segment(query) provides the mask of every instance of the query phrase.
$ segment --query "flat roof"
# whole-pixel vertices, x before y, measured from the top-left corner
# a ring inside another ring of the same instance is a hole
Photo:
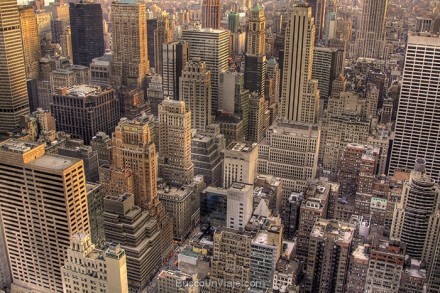
[[[30,165],[41,167],[54,170],[64,170],[72,166],[78,162],[82,160],[78,159],[74,159],[72,158],[59,156],[49,155],[46,154],[28,163]]]

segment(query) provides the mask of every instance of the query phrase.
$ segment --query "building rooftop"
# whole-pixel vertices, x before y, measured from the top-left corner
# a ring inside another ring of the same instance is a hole
[[[250,152],[257,147],[258,144],[256,143],[250,143],[236,142],[232,142],[227,148],[227,150],[238,152],[246,152],[246,153]]]
[[[1,150],[7,151],[8,152],[19,153],[23,154],[30,150],[31,150],[39,146],[40,144],[33,142],[29,142],[17,140],[8,140],[1,144]]]
[[[77,163],[81,159],[74,159],[72,158],[59,156],[49,155],[46,154],[28,163],[31,165],[50,169],[55,170],[64,170],[72,166]]]
[[[329,236],[334,236],[338,242],[349,245],[354,237],[355,226],[344,222],[328,220],[324,219],[319,219],[321,220],[317,220],[311,232],[311,237],[322,238],[326,238]]]
[[[101,87],[83,84],[79,85],[76,85],[67,89],[66,95],[72,96],[83,97],[84,97],[96,94],[102,92]]]

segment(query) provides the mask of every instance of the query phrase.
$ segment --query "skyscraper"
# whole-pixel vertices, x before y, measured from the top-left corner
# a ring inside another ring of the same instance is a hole
[[[71,236],[78,232],[90,233],[90,228],[86,194],[86,184],[82,160],[54,155],[45,154],[45,145],[21,141],[9,140],[2,143],[0,149],[0,186],[2,191],[0,199],[0,206],[7,248],[13,280],[15,285],[31,292],[62,292],[62,279],[60,268],[64,263]]]
[[[326,15],[327,1],[334,1],[332,0],[309,0],[308,2],[312,8],[312,16],[314,17],[316,30],[315,33],[315,40],[319,40],[322,39],[326,19]]]
[[[414,158],[424,158],[426,161],[426,173],[430,175],[437,183],[440,179],[440,143],[438,139],[438,126],[439,122],[438,110],[440,106],[440,99],[437,94],[440,89],[440,69],[436,66],[440,61],[440,38],[436,36],[422,35],[409,35],[401,88],[395,130],[395,137],[392,146],[389,173],[391,176],[397,169],[406,169],[411,170],[414,165]]]
[[[172,41],[173,35],[170,25],[169,15],[167,13],[163,13],[158,17],[157,22],[157,27],[154,31],[154,61],[155,69],[156,73],[162,75],[163,63],[163,44],[166,44]]]
[[[102,56],[105,50],[103,20],[101,5],[98,3],[84,2],[82,1],[78,3],[70,3],[70,22],[72,43],[73,63],[78,65],[89,66],[93,59]]]
[[[195,58],[187,63],[183,71],[180,80],[180,100],[185,102],[186,109],[191,112],[191,127],[201,131],[205,131],[205,129],[211,122],[211,72],[206,68],[206,64],[198,58]]]
[[[319,97],[318,82],[312,79],[313,56],[315,35],[315,26],[313,20],[311,7],[308,4],[298,3],[293,5],[288,14],[288,21],[286,29],[286,35],[284,51],[282,82],[281,111],[281,117],[298,122],[313,123],[317,121],[318,110],[319,106]]]
[[[384,53],[385,39],[385,23],[388,4],[388,0],[364,0],[362,7],[362,14],[360,24],[360,28],[356,37],[356,41],[357,57],[374,58],[382,58]]]
[[[191,160],[191,111],[186,111],[185,102],[166,99],[159,105],[159,174],[164,180],[172,184],[177,185],[190,184],[194,178],[194,166]]]
[[[221,0],[203,0],[202,7],[202,27],[205,28],[209,28],[218,29],[220,28],[220,24],[222,12]]]
[[[206,63],[206,67],[211,73],[212,99],[212,106],[211,108],[212,114],[215,114],[218,108],[218,96],[219,74],[222,71],[228,69],[229,39],[231,34],[226,30],[208,29],[192,28],[194,29],[184,30],[181,38],[189,43],[189,58],[199,58]]]
[[[163,91],[164,96],[168,96],[175,100],[178,100],[180,95],[179,81],[182,74],[182,71],[185,67],[189,57],[189,47],[187,42],[183,41],[176,42],[172,42],[162,45],[163,47],[162,52],[163,56],[162,61],[162,69]]]
[[[125,86],[129,88],[134,88],[142,86],[146,76],[149,72],[149,66],[147,40],[147,17],[146,4],[140,2],[129,0],[117,0],[112,2],[111,7],[112,40],[113,50],[112,68],[113,82],[114,86]]]
[[[21,35],[22,33],[23,48],[25,64],[26,74],[27,79],[37,79],[39,72],[39,61],[41,56],[41,52],[39,39],[38,32],[38,28],[36,16],[32,6],[25,6],[19,8],[20,15]]]
[[[104,132],[110,134],[119,121],[120,116],[119,103],[112,89],[102,89],[99,87],[90,86],[83,84],[68,88],[60,88],[54,93],[51,106],[51,110],[56,120],[57,130],[72,134],[76,138],[82,138],[86,144],[89,144],[92,138],[99,132]]]
[[[20,28],[20,19],[16,0],[6,0],[0,2],[0,43],[3,44],[0,48],[0,64],[3,64],[0,69],[0,76],[9,78],[0,78],[0,131],[6,131],[15,129],[19,123],[19,117],[24,115],[29,114],[29,103],[27,94],[26,75],[24,64],[23,47]]]
[[[411,257],[424,261],[429,266],[434,256],[438,232],[440,228],[440,187],[426,172],[424,159],[418,158],[416,161],[414,169],[411,173],[409,180],[403,185],[401,199],[395,206],[391,231],[391,238],[398,239],[406,244],[406,253]]]

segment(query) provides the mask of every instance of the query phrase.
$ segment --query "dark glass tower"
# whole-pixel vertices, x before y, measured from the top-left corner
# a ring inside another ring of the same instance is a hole
[[[93,58],[99,57],[104,54],[105,49],[102,12],[101,5],[97,3],[85,3],[81,1],[80,3],[70,3],[70,20],[72,43],[73,59],[73,63],[78,65],[89,66]]]

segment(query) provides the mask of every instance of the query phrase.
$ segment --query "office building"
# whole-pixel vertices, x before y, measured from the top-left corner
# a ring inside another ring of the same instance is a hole
[[[410,35],[408,39],[408,44],[405,59],[405,63],[399,101],[395,130],[395,134],[392,146],[389,171],[389,175],[393,175],[396,170],[401,169],[411,170],[414,166],[414,158],[424,158],[426,161],[426,173],[438,182],[440,179],[440,156],[437,139],[436,141],[437,134],[432,127],[438,123],[436,111],[440,101],[436,96],[437,89],[440,85],[438,78],[428,78],[428,76],[432,76],[438,72],[436,68],[431,65],[437,63],[440,57],[440,38],[435,36],[423,35],[419,36],[415,35]],[[422,58],[419,56],[426,56]]]
[[[393,239],[398,239],[406,244],[406,253],[411,257],[425,262],[429,266],[434,258],[437,232],[440,228],[440,216],[439,212],[440,194],[440,189],[438,185],[427,173],[424,159],[418,158],[416,161],[414,169],[411,173],[409,180],[404,183],[400,201],[395,206],[390,236]]]
[[[199,293],[200,291],[199,286],[193,285],[198,280],[197,275],[190,275],[180,271],[163,270],[158,274],[157,283],[157,287],[158,293]]]
[[[90,236],[93,243],[98,247],[100,247],[105,244],[105,234],[103,221],[104,203],[103,205],[104,195],[104,191],[101,184],[89,182],[86,183],[87,196],[88,208],[90,224]]]
[[[225,292],[228,282],[233,282],[240,285],[231,287],[228,291],[232,293],[240,293],[248,289],[241,287],[249,284],[251,275],[251,244],[253,237],[251,233],[244,231],[239,233],[235,230],[221,227],[214,232],[214,249],[213,258],[211,262],[211,280],[214,285],[210,288],[212,293],[216,293]]]
[[[186,110],[185,102],[166,99],[159,105],[159,176],[171,184],[183,185],[191,183],[194,177],[194,165],[191,160],[191,111]]]
[[[149,72],[149,66],[147,36],[147,17],[146,4],[140,2],[127,0],[112,1],[111,8],[112,40],[113,59],[112,60],[112,77],[114,86],[124,86],[130,88],[137,88],[142,87],[146,76]]]
[[[266,132],[266,136],[259,145],[258,164],[258,174],[267,174],[282,178],[284,190],[283,194],[286,198],[290,195],[292,191],[301,192],[309,179],[315,179],[317,172],[317,164],[319,149],[320,128],[316,125],[303,124],[299,123],[290,123],[276,122]]]
[[[175,100],[179,100],[180,94],[180,78],[182,74],[182,71],[185,67],[189,57],[189,47],[187,42],[183,41],[178,41],[176,42],[170,42],[163,45],[162,53],[163,53],[162,77],[163,83],[163,92],[164,96],[168,96]]]
[[[103,56],[92,59],[92,61],[90,64],[90,81],[92,84],[104,86],[111,86],[111,70],[112,52],[106,52]]]
[[[248,132],[246,136],[247,141],[259,143],[263,138],[265,130],[265,110],[266,102],[263,95],[258,94],[254,91],[249,98],[249,113],[247,126],[248,128]]]
[[[82,159],[84,163],[85,176],[87,182],[98,182],[99,178],[99,174],[98,170],[99,164],[98,157],[98,153],[89,146],[84,146],[84,142],[81,140],[71,140],[66,143],[66,145],[57,149],[58,154],[62,156],[70,157],[80,159]]]
[[[127,267],[125,250],[121,249],[120,244],[108,243],[98,250],[93,243],[89,235],[82,233],[76,233],[72,238],[70,247],[67,250],[67,257],[64,265],[61,269],[61,273],[63,277],[63,292],[67,293],[86,292],[101,292],[105,293],[114,292],[128,293]]]
[[[368,271],[369,263],[369,255],[368,250],[370,247],[368,244],[360,243],[353,250],[349,262],[349,271],[347,276],[346,293],[352,293],[363,292],[365,287],[366,279]]]
[[[51,111],[55,119],[57,130],[66,132],[71,134],[73,138],[78,138],[83,139],[85,144],[90,144],[91,139],[99,132],[111,133],[118,122],[120,117],[119,107],[119,103],[112,89],[102,89],[98,87],[83,84],[68,88],[59,88],[53,96],[51,107]]]
[[[348,270],[348,266],[351,253],[351,247],[355,232],[355,226],[344,222],[322,219],[318,219],[314,225],[310,235],[309,249],[306,276],[306,287],[309,292],[344,292]]]
[[[82,1],[77,3],[70,3],[70,23],[72,43],[73,63],[77,65],[89,66],[93,59],[101,56],[104,54],[105,46],[104,40],[103,17],[101,6],[99,3],[85,2]]]
[[[155,67],[154,61],[154,31],[156,30],[157,26],[157,18],[150,18],[147,14],[147,42],[148,58],[150,65],[150,67]]]
[[[228,28],[231,32],[232,33],[236,33],[239,31],[240,27],[240,17],[239,13],[235,12],[232,12],[228,14]]]
[[[336,48],[328,47],[315,47],[314,50],[312,77],[313,79],[318,80],[318,87],[320,94],[320,99],[328,99],[332,92],[332,88],[333,82],[342,72],[343,66],[343,52]]]
[[[220,29],[220,25],[222,13],[222,5],[221,0],[203,0],[202,7],[202,20],[201,24],[203,28],[205,28]]]
[[[16,0],[7,0],[0,3],[0,43],[4,44],[0,49],[0,63],[5,65],[0,68],[0,75],[9,77],[0,79],[0,131],[8,131],[13,130],[18,126],[20,117],[29,113],[29,104],[27,92],[25,62],[23,51],[22,36],[20,28],[20,18]]]
[[[237,115],[243,122],[243,130],[246,135],[248,130],[249,110],[249,90],[244,88],[244,74],[239,72],[233,71],[221,71],[219,77],[219,88],[218,111],[225,113],[229,113],[233,115]]]
[[[308,1],[308,2],[312,9],[312,16],[314,17],[315,23],[316,32],[315,33],[315,40],[321,40],[323,37],[325,26],[327,11],[329,4],[332,0],[310,0],[312,1]]]
[[[330,197],[338,193],[338,185],[324,181],[317,180],[315,181],[309,181],[304,189],[308,194],[303,194],[304,199],[301,203],[299,216],[298,229],[296,233],[297,237],[297,242],[296,257],[307,266],[309,250],[309,242],[314,225],[317,220],[327,218]]]
[[[264,14],[264,10],[261,4],[256,4],[252,10],[250,11],[249,16],[247,27],[248,27],[247,44],[246,53],[252,55],[264,55],[266,47],[266,18]]]
[[[26,292],[62,292],[62,276],[60,270],[64,263],[67,249],[70,245],[70,238],[77,232],[89,233],[90,229],[86,193],[86,185],[82,160],[54,155],[45,154],[45,145],[15,140],[6,140],[0,146],[1,175],[0,184],[2,190],[1,203],[2,225],[4,229],[4,234],[13,281],[15,286]]]
[[[258,146],[255,142],[254,144],[238,142],[233,142],[227,146],[223,153],[223,188],[228,188],[235,182],[247,184],[253,184],[255,180],[257,173]]]
[[[164,67],[163,61],[164,63],[163,56],[163,45],[168,43],[172,41],[173,37],[173,33],[170,26],[170,16],[166,13],[162,13],[157,20],[157,26],[154,32],[154,58],[155,72],[162,75],[163,65]]]
[[[357,51],[356,57],[373,58],[377,59],[384,57],[385,39],[386,35],[385,24],[389,0],[368,0],[362,2],[362,13],[360,23],[360,27],[356,37],[356,42],[355,47]]]
[[[218,108],[218,98],[219,76],[220,72],[228,69],[229,42],[230,34],[228,30],[208,29],[193,28],[182,31],[182,40],[187,41],[189,45],[189,58],[193,59],[195,58],[199,58],[206,63],[206,67],[211,73],[212,100],[212,104],[211,108],[212,114],[215,114]]]
[[[194,173],[198,175],[202,175],[207,186],[222,186],[222,171],[223,161],[221,152],[225,147],[225,140],[224,135],[220,134],[220,125],[216,124],[211,124],[206,132],[197,132],[192,135],[191,148],[192,155],[191,156],[194,167]]]
[[[158,74],[154,74],[151,78],[151,79],[149,83],[146,95],[147,101],[149,104],[151,112],[154,116],[154,117],[158,117],[159,106],[162,102],[164,100],[163,81],[162,77]]]
[[[433,293],[438,292],[439,289],[440,291],[440,247],[439,243],[440,239],[438,239],[437,241],[436,249],[433,260],[432,259],[431,265],[429,268],[427,282],[427,292],[429,293]]]
[[[253,185],[235,182],[228,188],[227,193],[227,206],[226,223],[226,227],[239,231],[243,231],[245,227],[249,221],[252,215],[253,211]]]
[[[266,81],[266,55],[256,55],[246,54],[245,57],[245,73],[244,71],[245,88],[252,92],[256,92],[264,95],[265,91]]]
[[[401,276],[405,261],[405,247],[402,243],[390,241],[389,239],[373,239],[371,247],[370,246],[369,264],[365,288],[364,287],[365,292],[400,292],[399,288]]]
[[[92,138],[91,145],[92,149],[97,152],[99,161],[99,166],[105,165],[106,164],[111,165],[112,161],[112,152],[111,137],[105,133],[103,132],[99,132]]]
[[[134,204],[135,199],[133,194],[125,193],[118,195],[108,195],[104,200],[104,224],[106,240],[116,243],[120,243],[121,249],[125,250],[126,254],[127,272],[129,290],[137,292],[144,289],[157,273],[162,264],[164,258],[163,254],[167,255],[169,252],[169,248],[164,251],[162,244],[166,238],[168,248],[172,242],[172,226],[169,222],[171,231],[164,231],[161,226],[161,217],[152,215],[147,211]],[[142,233],[137,232],[142,231]]]
[[[36,16],[34,11],[31,6],[22,6],[19,10],[20,17],[21,35],[23,43],[24,61],[25,59],[26,79],[37,79],[39,72],[39,60],[41,56],[41,51],[38,33],[38,28]]]
[[[211,98],[211,72],[207,70],[205,62],[201,61],[200,58],[195,58],[190,60],[182,71],[179,82],[180,94],[179,100],[185,102],[186,110],[191,112],[191,127],[200,131],[205,131],[206,127],[211,123],[211,105],[212,107]]]
[[[194,181],[190,184],[176,188],[165,184],[162,184],[158,190],[158,197],[165,210],[173,220],[173,232],[174,240],[181,242],[187,239],[190,233],[200,222],[200,193],[206,186],[201,176],[197,176]]]
[[[296,3],[288,13],[288,20],[286,28],[286,36],[284,50],[282,81],[281,112],[281,117],[297,122],[310,123],[316,123],[318,114],[319,104],[319,96],[318,81],[312,79],[313,58],[315,37],[315,26],[313,21],[312,10],[308,4]]]

